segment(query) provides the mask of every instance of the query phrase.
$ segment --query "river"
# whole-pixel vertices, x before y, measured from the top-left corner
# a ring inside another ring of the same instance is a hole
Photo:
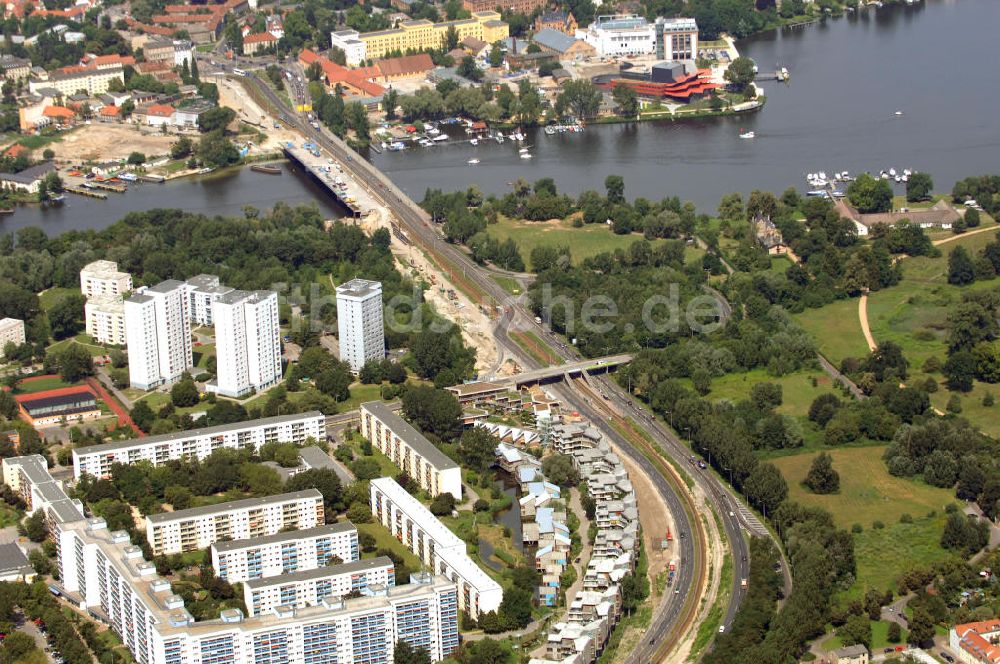
[[[714,211],[721,196],[732,191],[770,190],[780,192],[790,185],[805,189],[804,173],[912,168],[931,172],[939,189],[949,189],[956,179],[1000,170],[997,147],[1000,142],[1000,87],[996,86],[996,67],[988,53],[1000,20],[1000,3],[996,0],[924,0],[921,4],[869,10],[822,23],[764,33],[739,43],[740,53],[754,58],[763,73],[784,65],[791,71],[791,83],[762,82],[769,103],[757,114],[722,119],[593,126],[584,133],[549,136],[534,130],[528,139],[534,159],[520,160],[516,144],[422,148],[374,156],[374,163],[418,201],[428,186],[450,190],[476,185],[488,193],[506,193],[513,180],[553,177],[560,190],[574,195],[587,188],[601,190],[607,174],[624,175],[627,197],[644,196],[655,200],[672,194],[695,202],[701,211]],[[741,127],[756,132],[756,139],[739,139]],[[466,164],[474,155],[482,161],[476,166]]]
[[[673,194],[696,203],[701,211],[713,211],[723,193],[764,189],[779,192],[792,184],[804,190],[804,173],[911,168],[930,171],[939,190],[948,190],[957,178],[999,171],[1000,93],[990,51],[1000,19],[999,0],[925,0],[917,5],[868,10],[835,20],[760,34],[739,44],[740,52],[756,59],[763,72],[785,65],[791,72],[791,83],[763,82],[768,103],[760,113],[724,119],[592,126],[585,133],[548,136],[536,129],[529,137],[534,159],[520,160],[515,144],[455,145],[373,155],[373,162],[418,201],[428,187],[450,190],[476,185],[486,192],[505,193],[516,178],[553,177],[560,190],[574,195],[587,188],[601,189],[608,173],[625,176],[627,196],[657,199]],[[68,229],[103,228],[133,210],[172,206],[208,214],[241,214],[245,204],[264,209],[281,200],[293,204],[315,201],[332,217],[341,213],[306,177],[288,172],[281,176],[262,175],[246,169],[159,185],[143,185],[104,201],[68,196],[66,204],[57,208],[21,207],[15,214],[0,218],[0,233],[35,224],[53,235]],[[755,131],[756,139],[739,139],[740,128]],[[482,161],[477,166],[466,164],[474,155]]]
[[[125,194],[109,193],[106,200],[94,199],[67,193],[65,203],[51,206],[20,206],[13,215],[0,216],[0,233],[13,232],[25,226],[39,226],[51,236],[68,230],[101,229],[117,221],[130,212],[158,208],[176,208],[208,215],[242,216],[244,206],[252,206],[262,210],[270,208],[279,200],[291,205],[317,203],[324,214],[330,217],[342,217],[343,211],[306,175],[285,162],[281,176],[259,173],[246,168],[225,170],[205,176],[182,178],[160,184],[135,184]]]

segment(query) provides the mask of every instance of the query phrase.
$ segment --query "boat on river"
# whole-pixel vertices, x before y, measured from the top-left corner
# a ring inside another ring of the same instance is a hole
[[[250,167],[252,171],[272,175],[280,175],[282,171],[279,166],[260,164],[254,164]]]

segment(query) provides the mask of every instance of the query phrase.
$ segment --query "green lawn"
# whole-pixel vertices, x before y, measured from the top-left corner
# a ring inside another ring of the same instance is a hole
[[[808,415],[808,409],[814,399],[824,393],[839,393],[832,381],[822,370],[802,371],[780,377],[770,376],[763,368],[743,373],[729,374],[712,380],[711,389],[706,398],[713,401],[726,400],[734,402],[747,398],[753,385],[757,383],[766,382],[782,385],[783,403],[776,411],[782,414],[804,417]],[[811,384],[815,377],[816,385]]]
[[[81,384],[79,383],[69,383],[56,376],[53,376],[27,382],[23,381],[17,384],[16,393],[27,394],[68,387]]]
[[[4,503],[0,505],[0,528],[5,528],[17,524],[23,515],[13,508]]]
[[[872,652],[881,652],[887,647],[897,645],[888,641],[888,637],[889,621],[879,621],[872,623]],[[822,648],[827,651],[837,650],[844,645],[841,637],[833,636],[822,643]],[[908,632],[905,628],[901,628],[901,639],[900,643],[905,643]]]
[[[856,558],[858,562],[857,582],[850,595],[867,587],[893,588],[899,575],[913,565],[931,563],[951,556],[938,545],[943,528],[945,506],[953,501],[953,492],[914,481],[889,475],[882,460],[884,445],[830,450],[834,469],[840,474],[841,492],[831,495],[815,495],[801,486],[816,453],[803,454],[772,459],[788,482],[790,499],[803,505],[821,507],[831,513],[838,527],[849,529],[856,523],[862,526],[863,532],[855,535]],[[913,517],[913,523],[903,524],[898,521],[904,513]],[[875,521],[880,521],[886,526],[882,529],[872,528]]]
[[[796,322],[811,335],[817,343],[819,351],[832,363],[837,367],[845,357],[866,357],[868,350],[860,325],[858,313],[858,298],[853,298],[836,301],[818,309],[809,309],[793,316]]]
[[[47,312],[58,302],[68,295],[75,294],[80,294],[80,290],[76,288],[68,288],[54,287],[42,292],[39,296],[39,301],[41,308]]]
[[[84,347],[92,357],[106,356],[109,350],[105,347],[95,343],[93,339],[85,334],[79,334],[74,337],[61,340],[52,344],[48,348],[49,351],[58,351],[74,344]]]
[[[496,275],[492,275],[493,280],[507,292],[511,294],[517,294],[521,292],[521,286],[516,280],[510,277]]]
[[[589,224],[575,229],[568,220],[560,220],[547,222],[519,221],[502,218],[495,224],[490,224],[487,228],[488,234],[502,241],[512,238],[517,244],[521,254],[530,269],[530,254],[533,248],[541,246],[552,247],[569,246],[573,263],[577,264],[582,260],[604,252],[612,252],[618,249],[626,249],[635,241],[642,239],[641,234],[617,235],[606,224]]]
[[[338,405],[339,412],[353,410],[359,408],[361,404],[366,402],[381,399],[381,386],[367,384],[355,383],[350,386],[350,398],[346,401]]]
[[[360,534],[367,533],[374,537],[376,544],[376,549],[387,549],[400,556],[412,573],[420,571],[422,564],[419,558],[405,546],[391,535],[380,523],[355,524]],[[375,553],[363,553],[361,558],[368,558],[375,557]]]

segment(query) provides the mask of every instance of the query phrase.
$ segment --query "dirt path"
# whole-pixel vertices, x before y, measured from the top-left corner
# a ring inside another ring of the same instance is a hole
[[[454,289],[454,299],[449,294],[447,277],[431,263],[424,252],[417,246],[403,243],[396,235],[392,233],[391,249],[401,272],[417,281],[425,281],[432,286],[422,294],[424,299],[432,305],[439,314],[459,326],[466,343],[476,349],[476,371],[487,374],[498,361],[499,351],[492,333],[493,322],[460,290]],[[362,228],[369,234],[381,227],[390,228],[390,223],[383,210],[374,207],[372,212],[361,221]]]

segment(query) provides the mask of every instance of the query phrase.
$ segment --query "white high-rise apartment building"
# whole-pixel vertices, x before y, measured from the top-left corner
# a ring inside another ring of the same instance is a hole
[[[126,345],[127,341],[125,326],[124,304],[120,297],[99,296],[88,300],[85,305],[86,334],[99,343],[111,345]]]
[[[345,521],[304,530],[286,531],[271,535],[242,540],[232,540],[213,543],[211,547],[212,564],[217,576],[231,583],[240,583],[251,580],[268,578],[326,567],[336,558],[342,563],[360,560],[360,551],[358,531],[352,523]]]
[[[241,397],[254,391],[263,391],[277,384],[281,379],[281,358],[280,329],[277,294],[273,291],[246,291],[234,290],[221,296],[212,303],[215,330],[217,365],[217,378],[208,384],[207,390],[231,397]]]
[[[121,298],[133,288],[132,278],[130,274],[119,271],[117,263],[113,261],[99,260],[86,265],[80,272],[81,291],[88,300],[102,297]]]
[[[167,280],[155,286],[140,289],[124,302],[125,325],[128,350],[130,383],[132,387],[147,390],[163,384],[175,382],[193,366],[191,335],[185,284],[176,280]]]
[[[368,361],[384,359],[385,355],[382,298],[382,283],[360,279],[354,279],[336,287],[340,359],[348,363],[353,371],[358,372]]]
[[[395,586],[395,571],[393,561],[385,555],[371,559],[361,560],[305,571],[289,573],[275,577],[252,580],[243,583],[244,602],[250,616],[260,615],[278,607],[289,608],[302,608],[320,605],[324,598],[341,598],[353,592],[364,593],[374,586],[385,588]]]
[[[231,287],[220,285],[220,280],[218,276],[207,274],[200,274],[185,281],[188,299],[188,313],[192,324],[206,326],[213,325],[213,303],[221,296],[236,289]]]

